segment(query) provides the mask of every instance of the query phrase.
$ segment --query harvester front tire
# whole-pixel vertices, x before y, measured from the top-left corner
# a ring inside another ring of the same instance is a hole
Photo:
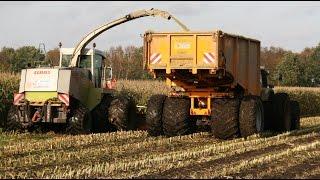
[[[185,98],[173,97],[167,97],[164,102],[163,113],[163,130],[165,135],[169,137],[175,136],[184,135],[191,133],[193,129],[192,121],[190,119],[190,100]]]
[[[211,125],[211,129],[215,137],[221,139],[232,139],[238,137],[239,137],[239,123],[238,119],[239,107],[239,99],[235,98],[233,99],[213,99],[212,106]]]
[[[18,110],[16,106],[11,106],[11,107],[8,112],[7,120],[5,126],[5,131],[15,131],[19,132],[23,131],[22,125],[21,124],[19,120],[18,114]]]
[[[111,102],[110,106],[108,110],[108,118],[109,122],[115,126],[116,126],[117,130],[121,131],[134,130],[137,124],[136,119],[136,107],[134,103],[129,98],[125,97],[115,97]]]
[[[110,106],[110,104],[113,99],[113,97],[109,94],[107,94],[103,96],[103,98],[98,106],[93,110],[92,117],[96,117],[93,120],[93,128],[94,132],[102,133],[105,132],[114,131],[115,129],[115,128],[108,120],[108,110]]]
[[[166,98],[166,96],[164,95],[158,94],[150,97],[147,104],[146,117],[147,130],[149,135],[154,136],[159,136],[164,134],[163,129],[162,121],[163,109],[164,102]]]
[[[291,111],[291,130],[293,130],[300,129],[300,107],[298,102],[296,101],[290,101]]]
[[[66,128],[66,132],[69,134],[75,135],[80,134],[87,134],[91,132],[92,122],[92,121],[89,109],[85,107],[82,104],[78,104],[76,108],[71,112],[72,114],[70,118],[68,118],[68,123]]]
[[[240,133],[242,137],[247,137],[254,134],[262,132],[264,129],[264,111],[262,102],[260,98],[261,97],[253,96],[245,96],[242,100],[240,105],[239,116],[239,121]]]
[[[291,116],[290,99],[287,93],[277,93],[274,95],[273,102],[273,113],[274,115],[273,130],[281,132],[288,131],[290,131],[291,127]]]

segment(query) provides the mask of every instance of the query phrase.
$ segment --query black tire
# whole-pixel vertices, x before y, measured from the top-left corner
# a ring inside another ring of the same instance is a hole
[[[93,122],[93,131],[98,133],[102,133],[116,130],[116,127],[109,122],[108,119],[108,115],[109,111],[108,110],[113,99],[114,98],[110,95],[112,94],[105,94],[99,105],[97,105],[92,112]]]
[[[296,101],[290,101],[291,113],[291,130],[293,130],[300,129],[300,107],[298,102]]]
[[[115,97],[111,102],[109,109],[108,118],[109,122],[115,126],[117,130],[122,131],[131,130],[135,130],[137,122],[136,121],[136,107],[133,101],[126,97]]]
[[[78,102],[77,104],[74,104],[71,110],[71,113],[67,121],[66,133],[74,135],[81,134],[87,134],[91,132],[92,125],[92,121],[89,109],[85,107],[85,106]]]
[[[222,139],[232,139],[240,136],[239,129],[238,115],[239,111],[239,101],[238,97],[233,99],[213,99],[212,103],[211,128],[212,131],[215,137]]]
[[[271,101],[274,96],[274,90],[270,88],[262,88],[261,92],[261,96],[260,96],[262,101]]]
[[[163,130],[165,135],[169,137],[181,135],[185,135],[193,132],[193,127],[194,129],[192,122],[190,118],[190,100],[186,98],[171,97],[167,97],[164,102],[163,113],[162,122],[163,120]]]
[[[273,116],[273,111],[272,107],[273,109],[272,101],[263,101],[264,117],[264,130],[268,130],[271,131],[273,126],[273,120],[272,122]]]
[[[7,120],[5,124],[5,131],[15,131],[20,132],[24,131],[24,129],[21,124],[19,120],[18,111],[17,107],[15,106],[11,106],[11,107],[8,112]]]
[[[286,131],[290,131],[291,127],[291,122],[290,99],[287,93],[277,93],[274,95],[273,102],[273,111],[274,119],[273,117],[274,122],[273,123],[273,130],[282,132]]]
[[[254,134],[262,132],[264,129],[264,114],[263,105],[261,100],[260,97],[254,96],[245,96],[242,100],[240,105],[239,116],[239,121],[240,133],[242,137],[247,137]]]
[[[159,136],[164,134],[162,124],[162,118],[163,108],[164,102],[166,98],[166,95],[157,94],[150,97],[147,104],[146,117],[147,130],[149,135],[154,136]]]

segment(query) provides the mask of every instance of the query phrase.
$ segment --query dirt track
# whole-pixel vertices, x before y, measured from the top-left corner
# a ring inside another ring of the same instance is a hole
[[[145,131],[123,132],[77,136],[72,136],[48,134],[43,135],[25,134],[0,134],[0,151],[0,178],[7,178],[126,178],[253,178],[320,178],[320,117],[302,118],[302,128],[299,130],[276,135],[267,132],[261,135],[255,135],[245,139],[237,139],[226,141],[215,139],[211,134],[204,132],[185,136],[168,138],[160,137],[149,137]]]

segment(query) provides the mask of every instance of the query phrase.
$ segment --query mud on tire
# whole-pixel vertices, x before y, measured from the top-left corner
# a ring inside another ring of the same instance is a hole
[[[291,126],[290,130],[293,130],[300,129],[300,107],[298,102],[296,101],[290,101],[291,113]]]
[[[5,131],[13,131],[22,132],[23,130],[22,126],[19,120],[18,114],[18,110],[16,106],[11,106],[11,107],[8,112],[7,120],[5,124]]]
[[[95,108],[94,108],[92,113],[92,117],[94,117],[93,122],[93,131],[101,133],[102,132],[115,131],[116,129],[108,120],[108,110],[112,100],[113,100],[113,97],[109,94],[105,94],[99,105]]]
[[[115,126],[116,126],[117,130],[134,130],[136,127],[137,122],[136,121],[136,107],[133,101],[126,97],[122,96],[120,97],[115,97],[111,102],[110,106],[108,110],[108,121]]]
[[[167,96],[158,94],[150,97],[147,104],[146,117],[147,130],[149,135],[154,136],[164,135],[162,124],[162,119],[163,105],[166,98],[166,97]]]
[[[193,124],[189,117],[190,117],[190,100],[186,98],[171,97],[167,97],[164,102],[163,113],[162,122],[163,120],[163,130],[165,135],[170,137],[172,136],[185,135],[193,132],[194,125]]]
[[[234,138],[239,137],[239,125],[238,121],[239,105],[239,99],[236,98],[232,99],[227,99],[223,98],[225,99],[213,99],[212,103],[211,128],[215,137],[222,139],[230,139]]]
[[[285,131],[289,131],[291,127],[291,116],[290,99],[287,93],[276,93],[274,96],[272,104],[273,104],[273,116],[274,114],[273,121],[273,125],[272,129],[276,131],[280,131],[281,132]]]
[[[263,105],[261,100],[260,97],[254,96],[245,96],[242,100],[240,105],[239,116],[239,121],[240,133],[242,137],[247,137],[256,133],[261,133],[264,129],[264,114]]]
[[[272,130],[273,124],[272,125],[273,121],[272,120],[273,116],[272,101],[263,101],[262,104],[263,102],[264,118],[264,130]]]
[[[73,108],[75,108],[71,110],[71,114],[67,122],[66,133],[75,135],[78,134],[87,134],[91,132],[92,125],[92,121],[90,113],[88,108],[85,107],[85,106],[78,102],[77,104],[73,104]]]

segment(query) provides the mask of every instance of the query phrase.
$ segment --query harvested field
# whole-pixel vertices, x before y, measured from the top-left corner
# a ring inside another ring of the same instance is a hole
[[[146,131],[127,131],[98,134],[72,136],[49,133],[45,134],[28,134],[0,133],[0,140],[1,147],[0,156],[0,178],[226,178],[230,177],[237,178],[320,178],[320,117],[310,117],[301,119],[301,129],[281,134],[273,134],[269,132],[251,136],[246,139],[242,138],[226,141],[215,139],[209,132],[201,132],[189,135],[168,138],[164,137],[149,137]]]

